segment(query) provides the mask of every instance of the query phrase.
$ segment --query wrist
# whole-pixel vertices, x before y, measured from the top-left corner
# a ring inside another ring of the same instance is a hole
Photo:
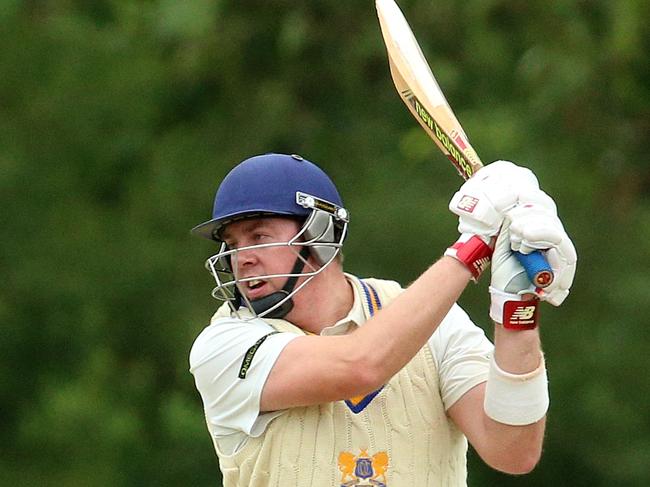
[[[459,261],[469,269],[472,274],[472,280],[477,281],[482,273],[489,265],[493,250],[491,246],[486,243],[480,236],[464,233],[460,237],[454,244],[445,251],[444,255],[449,256]]]

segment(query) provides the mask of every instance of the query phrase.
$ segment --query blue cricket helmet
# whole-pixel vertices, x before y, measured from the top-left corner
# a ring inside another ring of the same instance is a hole
[[[268,215],[277,215],[301,218],[307,218],[313,210],[297,203],[295,194],[304,193],[343,208],[342,200],[334,184],[324,171],[311,162],[298,155],[269,153],[248,158],[240,163],[228,173],[220,185],[215,197],[212,215],[212,219],[198,225],[192,229],[192,233],[211,240],[220,241],[219,233],[224,225],[243,218]]]

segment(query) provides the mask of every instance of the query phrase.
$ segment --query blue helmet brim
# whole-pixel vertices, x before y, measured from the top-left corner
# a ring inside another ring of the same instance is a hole
[[[295,214],[283,212],[263,210],[250,210],[252,211],[241,213],[236,213],[218,218],[209,220],[198,225],[191,229],[191,234],[210,240],[220,242],[219,233],[221,229],[232,222],[245,219],[267,217],[281,217],[298,218]]]

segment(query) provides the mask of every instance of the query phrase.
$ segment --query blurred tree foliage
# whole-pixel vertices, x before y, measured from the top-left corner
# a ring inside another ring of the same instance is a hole
[[[455,238],[455,222],[445,206],[459,182],[450,166],[411,118],[393,90],[373,2],[250,0],[1,0],[0,5],[0,217],[3,237],[0,244],[2,338],[0,342],[0,482],[4,485],[216,485],[220,476],[187,363],[188,348],[217,305],[209,296],[211,281],[201,264],[214,247],[189,236],[187,229],[209,217],[212,195],[220,179],[238,160],[263,151],[300,152],[325,168],[337,182],[354,219],[345,254],[347,269],[358,274],[389,277],[408,284]],[[534,168],[544,188],[555,196],[581,259],[573,293],[561,309],[545,309],[543,336],[550,372],[552,402],[545,455],[537,471],[523,478],[508,477],[487,469],[474,455],[470,455],[470,485],[646,486],[650,484],[650,384],[642,371],[649,368],[650,174],[650,5],[647,1],[403,0],[402,5],[451,103],[484,160],[511,159]],[[488,329],[486,283],[470,287],[460,302]]]

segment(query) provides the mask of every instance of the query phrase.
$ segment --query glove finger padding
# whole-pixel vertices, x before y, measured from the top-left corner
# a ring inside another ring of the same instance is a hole
[[[539,213],[532,211],[525,216],[532,218],[531,220],[516,219],[512,224],[510,228],[512,250],[527,254],[537,250],[544,250],[559,246],[564,239],[566,234],[558,218],[544,213]]]
[[[555,205],[546,194],[530,197],[529,202],[536,199],[538,203],[527,203],[516,207],[508,211],[506,218],[507,223],[498,238],[502,238],[503,231],[507,231],[510,244],[512,250],[527,254],[535,250],[543,251],[554,273],[554,281],[544,289],[536,289],[529,283],[525,290],[523,286],[518,292],[511,284],[509,289],[505,289],[504,278],[499,275],[501,271],[496,268],[494,260],[497,255],[496,247],[493,259],[493,273],[497,273],[498,280],[494,287],[503,291],[516,293],[533,292],[542,300],[550,303],[555,306],[559,306],[567,297],[575,275],[577,256],[575,248],[557,215]],[[516,281],[519,286],[521,281]]]
[[[577,260],[577,255],[572,242],[567,236],[557,247],[549,249],[545,254],[554,274],[554,281],[546,288],[537,292],[541,299],[555,306],[560,306],[568,295],[575,276]]]
[[[481,236],[487,243],[490,237],[497,235],[503,220],[503,213],[518,203],[521,194],[534,193],[540,191],[537,179],[531,171],[507,161],[497,161],[479,170],[477,174],[463,184],[459,191],[455,193],[450,202],[449,207],[450,211],[459,216],[459,222],[458,229],[461,234],[471,234]]]
[[[539,189],[538,190],[525,193],[521,194],[519,198],[519,203],[522,207],[527,204],[531,204],[544,207],[553,213],[557,215],[557,207],[553,199],[546,193],[543,190]]]
[[[511,222],[510,228],[512,249],[527,254],[535,250],[542,250],[558,246],[562,242],[566,235],[564,228],[557,215],[554,202],[542,192],[538,191],[548,198],[548,202],[541,203],[533,202],[521,203],[506,212],[507,217]]]
[[[509,161],[499,160],[483,167],[472,179],[479,178],[479,179],[494,178],[504,184],[512,183],[516,186],[523,185],[531,187],[539,188],[539,184],[537,179],[533,172],[529,169],[515,164]]]

